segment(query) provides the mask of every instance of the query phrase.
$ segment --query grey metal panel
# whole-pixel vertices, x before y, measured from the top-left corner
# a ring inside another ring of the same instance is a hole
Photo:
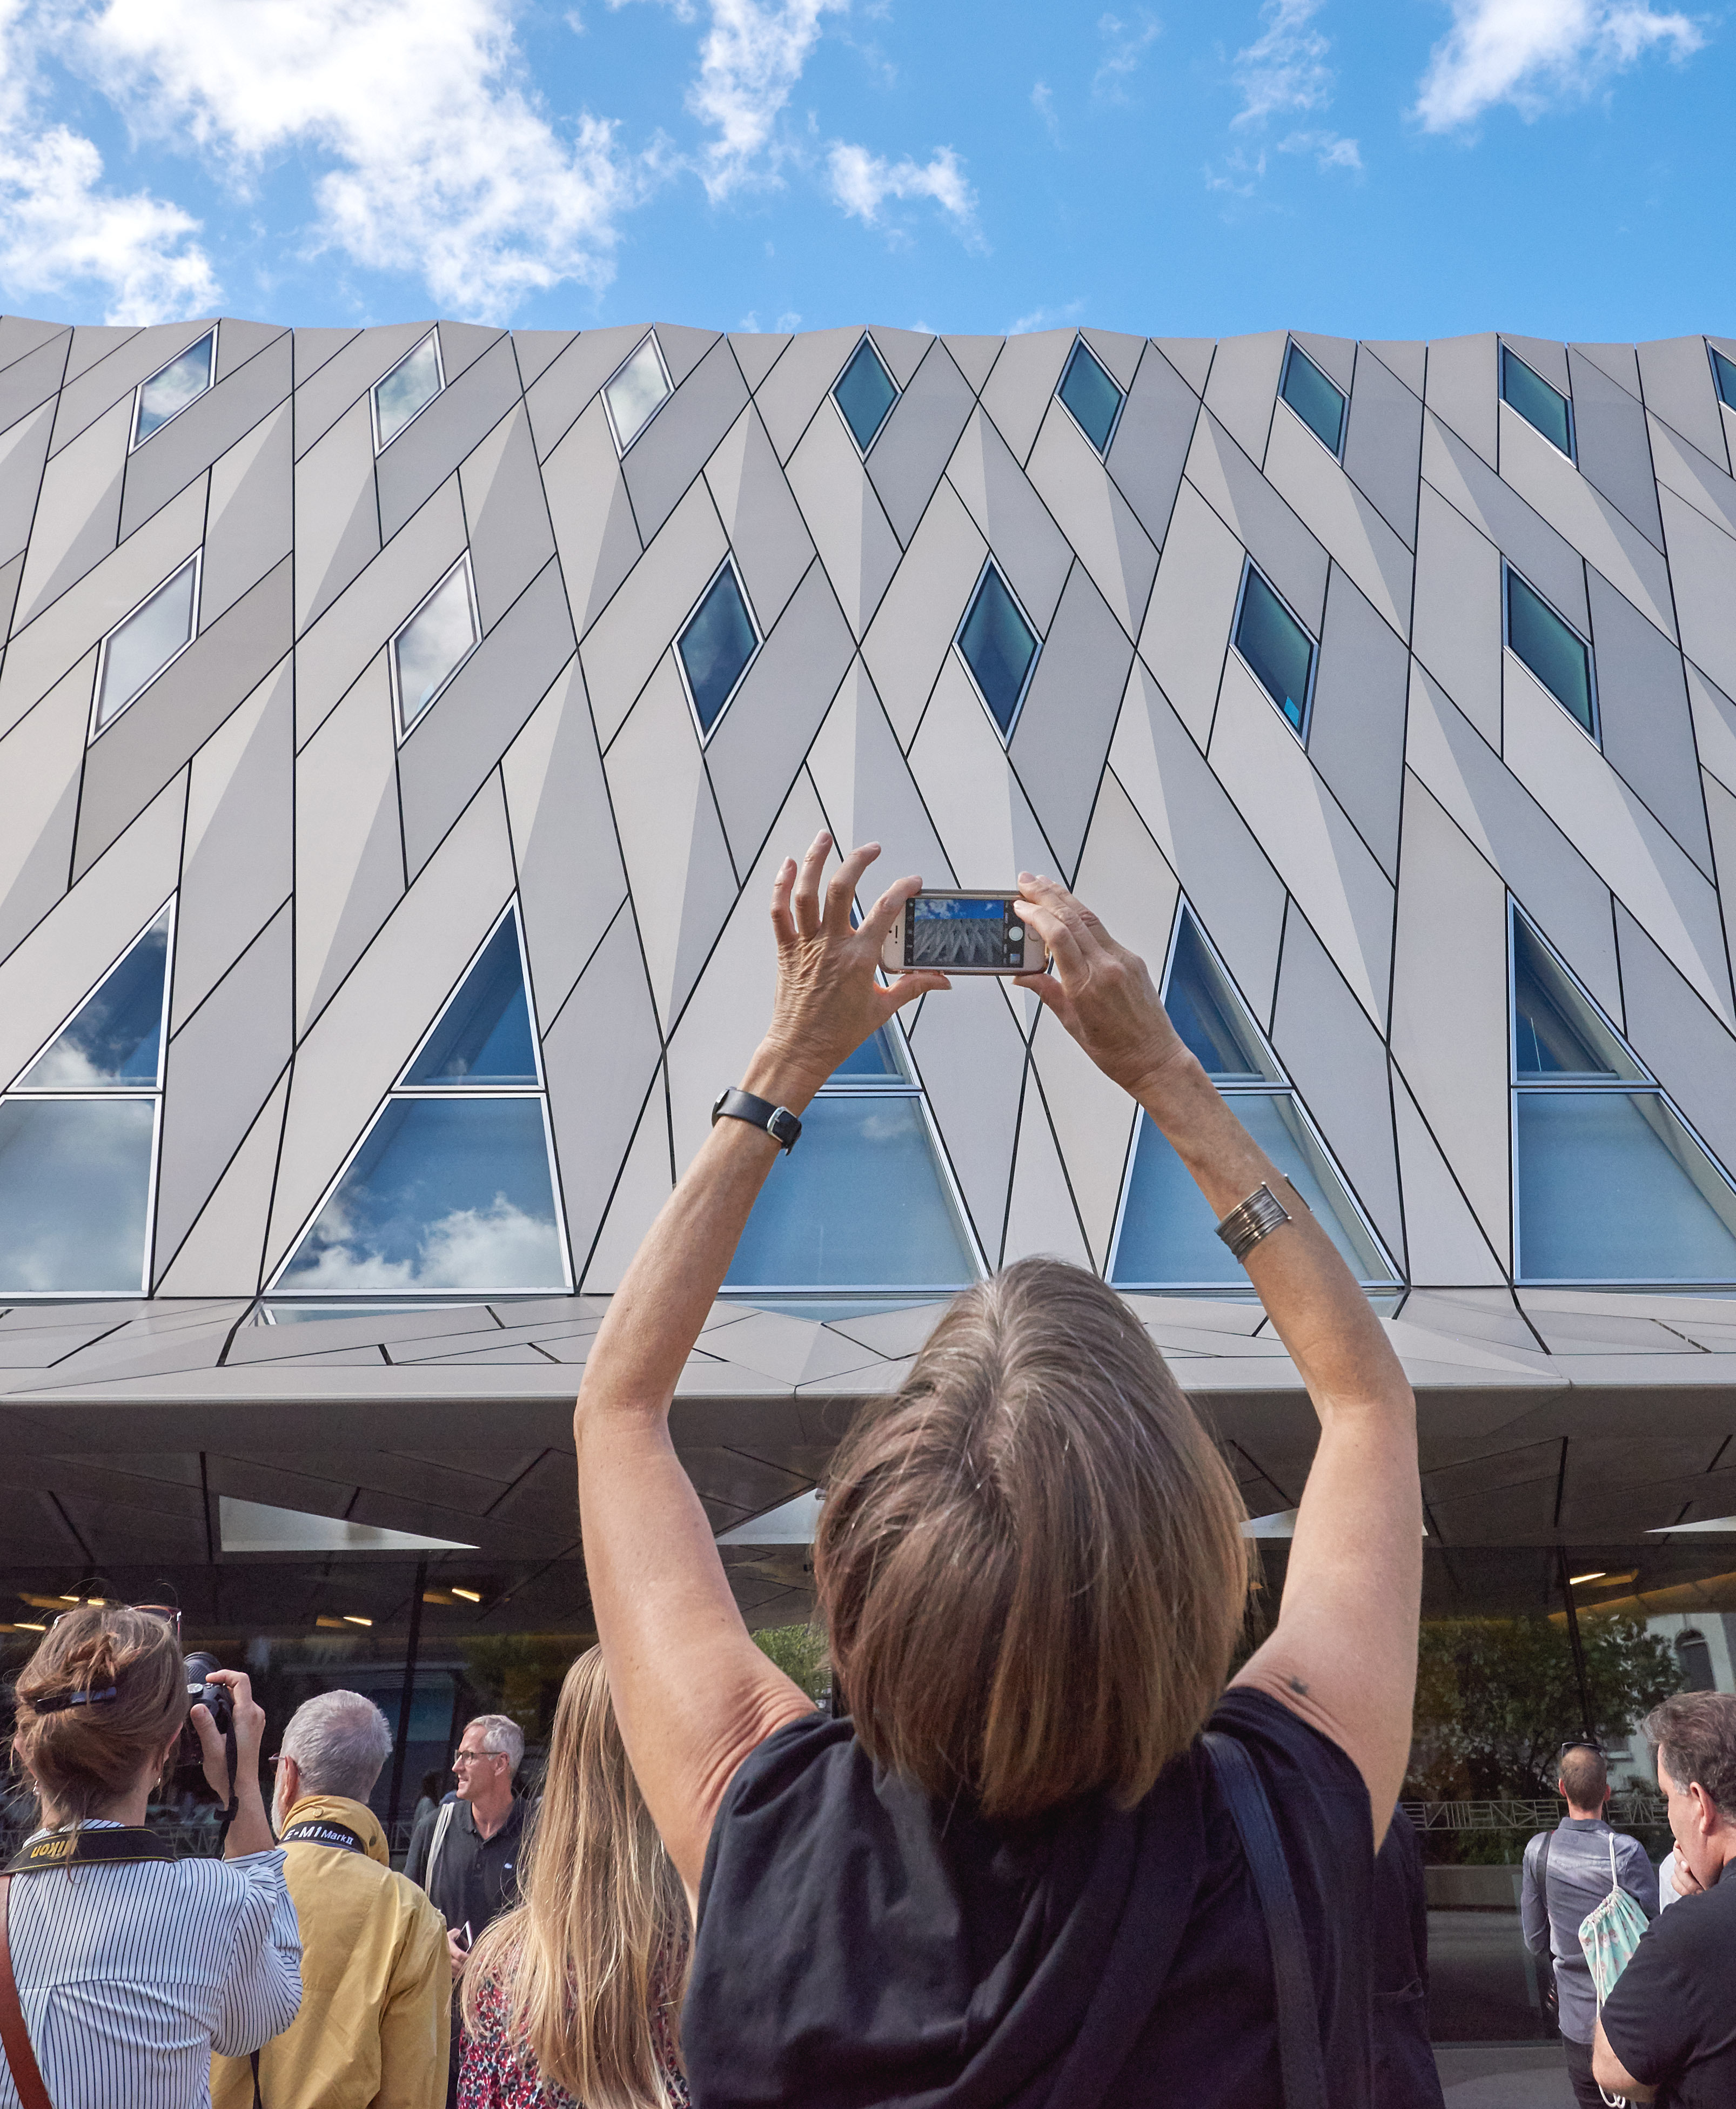
[[[555,552],[555,544],[526,413],[520,404],[500,422],[461,466],[459,477],[481,621],[485,634],[490,630]]]
[[[866,633],[900,561],[900,544],[841,418],[827,409],[814,419],[787,463],[788,478],[811,535],[854,636]]]
[[[576,657],[561,672],[503,759],[502,770],[518,882],[523,930],[537,1015],[545,1030],[554,1022],[596,944],[627,896],[598,745]]]
[[[852,639],[823,572],[816,563],[808,571],[716,725],[707,750],[707,764],[735,867],[742,872],[754,862],[783,799],[793,765],[806,753],[852,657]]]
[[[389,540],[455,468],[481,445],[521,398],[517,367],[509,341],[503,336],[456,379],[450,378],[435,400],[380,454],[376,467],[382,540]]]
[[[1166,535],[1199,410],[1198,400],[1167,359],[1154,347],[1148,346],[1128,393],[1107,457],[1110,475],[1134,510],[1153,542],[1160,547]]]
[[[76,325],[67,370],[67,379],[72,382],[140,332],[134,326],[85,325]]]
[[[192,760],[176,918],[171,1031],[201,1001],[292,892],[294,879],[293,677],[286,658],[202,747]]]
[[[1344,447],[1344,469],[1358,488],[1368,495],[1408,545],[1415,548],[1422,413],[1420,399],[1365,346],[1358,355]]]
[[[1154,336],[1150,340],[1197,395],[1203,395],[1217,349],[1216,339]]]
[[[210,625],[292,549],[293,536],[293,481],[292,411],[287,402],[271,412],[216,461],[211,470],[199,594],[201,625]]]
[[[524,393],[540,460],[545,458],[646,332],[642,326],[624,326],[579,332],[534,380],[527,377]]]
[[[1594,569],[1589,580],[1602,746],[1607,758],[1708,875],[1711,875],[1711,853],[1699,785],[1698,763],[1680,653]]]
[[[718,340],[628,450],[622,466],[641,538],[653,539],[749,400],[748,391],[726,342]]]
[[[972,517],[1009,583],[1039,630],[1047,630],[1072,562],[1074,553],[993,424],[979,410],[970,420],[947,465],[947,479]]]
[[[0,432],[0,546],[23,558],[34,515],[54,415],[52,404],[41,406]],[[11,599],[14,603],[24,566],[20,560],[14,582]],[[10,601],[6,611],[8,629],[13,607]]]
[[[93,654],[75,666],[0,740],[0,959],[3,959],[66,892],[70,874],[93,673]]]
[[[946,1000],[927,1003],[909,1044],[942,1141],[979,1242],[993,1265],[1001,1248],[1010,1187],[1025,1054],[1022,1034],[1000,987],[990,979],[959,978]]]
[[[557,564],[550,561],[460,668],[449,686],[417,720],[401,745],[399,772],[407,872],[413,883],[425,863],[576,651],[576,641]]]
[[[708,355],[723,341],[718,332],[677,324],[660,323],[655,327],[672,384],[679,390]]]
[[[53,401],[61,388],[71,341],[70,332],[61,330],[0,369],[0,430],[8,429],[34,409]]]
[[[1712,526],[1701,513],[1666,490],[1660,495],[1684,653],[1728,693],[1736,693],[1736,540]]]
[[[1583,475],[1661,549],[1662,535],[1644,411],[1636,395],[1613,381],[1597,361],[1574,346],[1567,353],[1573,377],[1574,430],[1578,463]]]
[[[1497,752],[1501,737],[1503,625],[1500,551],[1445,499],[1425,485],[1419,508],[1413,646],[1414,654]]]
[[[1413,558],[1409,546],[1286,405],[1283,414],[1276,417],[1267,449],[1266,476],[1339,565],[1342,566],[1399,636],[1408,634],[1413,588]]]
[[[582,637],[643,554],[631,506],[601,400],[594,400],[543,463],[543,482],[575,625]]]
[[[915,873],[931,887],[947,886],[954,876],[903,758],[897,739],[864,664],[859,658],[850,668],[808,752],[808,769],[834,839],[848,847],[870,839],[882,843],[882,856],[865,883],[870,893],[899,876]]]
[[[938,339],[931,332],[870,323],[867,332],[898,388],[907,388]]]
[[[1727,432],[1713,382],[1705,338],[1695,335],[1640,344],[1635,348],[1647,408],[1721,467],[1730,467]]]
[[[1424,400],[1428,409],[1494,469],[1497,460],[1499,384],[1498,340],[1493,332],[1429,342]]]
[[[25,553],[21,549],[17,554],[0,566],[0,636],[9,628],[25,562]]]
[[[1318,637],[1322,615],[1328,564],[1326,551],[1277,491],[1264,479],[1227,429],[1217,422],[1209,411],[1199,421],[1188,458],[1187,480],[1212,506],[1311,631]]]
[[[1277,331],[1223,339],[1218,345],[1203,395],[1205,409],[1255,463],[1263,460],[1276,402],[1287,339],[1286,332]]]
[[[1287,916],[1272,1028],[1273,1044],[1358,1196],[1391,1252],[1402,1252],[1403,1230],[1395,1140],[1387,1086],[1386,1046],[1303,916],[1294,910]]]
[[[704,476],[758,621],[766,630],[775,624],[816,552],[758,413],[750,405],[744,409],[706,466]]]
[[[974,391],[979,395],[1007,340],[1000,336],[948,334],[940,339],[952,359]]]
[[[1060,380],[1075,335],[1072,330],[1053,330],[1009,336],[981,392],[982,406],[1018,460],[1027,458]]]
[[[1639,1054],[1727,1168],[1736,1170],[1736,1038],[1696,995],[1669,961],[1618,901],[1614,916],[1621,962],[1627,1036]]]
[[[509,341],[504,331],[494,327],[445,320],[441,324],[441,361],[445,380],[448,385],[467,371],[486,352],[502,341]]]
[[[1133,511],[1066,411],[1058,403],[1052,404],[1028,460],[1027,473],[1129,638],[1137,637],[1157,568],[1158,553]]]
[[[554,361],[576,339],[579,332],[558,329],[516,330],[512,336],[522,386],[527,391]]]
[[[1502,332],[1501,341],[1512,347],[1528,365],[1561,393],[1568,395],[1571,388],[1569,365],[1566,348],[1561,342]]]
[[[907,747],[915,734],[987,553],[987,545],[951,485],[943,481],[883,599],[861,648],[887,714],[902,745]]]
[[[726,537],[703,479],[695,484],[583,638],[580,648],[586,684],[600,739],[605,750],[727,551]],[[565,554],[563,510],[558,504],[554,511],[557,537]]]
[[[1636,350],[1632,345],[1581,344],[1570,345],[1570,371],[1578,373],[1573,360],[1588,361],[1595,365],[1604,377],[1616,383],[1637,400],[1642,398],[1643,392]]]
[[[795,336],[755,391],[755,402],[780,459],[787,462],[843,368],[861,332],[858,327],[848,327],[803,333]]]
[[[1141,336],[1083,325],[1079,332],[1124,393],[1130,387],[1148,341]]]
[[[927,355],[885,418],[867,460],[867,471],[901,544],[908,544],[974,404],[974,394],[942,344],[930,339]]]
[[[1396,876],[1408,662],[1404,647],[1343,571],[1335,567],[1331,576],[1309,726],[1309,758],[1359,829],[1390,878]]]
[[[1063,862],[1049,843],[994,728],[957,658],[947,658],[908,756],[911,770],[961,887],[985,888],[1004,885],[1020,870],[1059,872]]]
[[[291,648],[291,562],[286,558],[208,630],[205,630],[139,699],[109,727],[93,747],[86,765],[74,866],[75,879],[106,848]]]
[[[1736,535],[1736,479],[1649,412],[1646,421],[1652,462],[1659,490],[1667,489],[1725,531]]]
[[[1062,863],[1059,876],[1068,881],[1075,871],[1132,659],[1132,647],[1082,565],[1073,567],[1019,715],[1010,752],[1048,840]]]
[[[57,454],[51,454],[42,476],[16,617],[25,623],[85,575],[117,545],[120,507],[131,417],[130,398],[125,404],[116,404]]]
[[[361,334],[359,331],[345,327],[301,327],[292,332],[295,379],[298,389],[319,369]]]
[[[59,404],[52,452],[57,453],[103,415],[124,400],[130,438],[132,394],[136,386],[206,333],[211,327],[210,318],[114,333],[119,341],[105,349],[102,356],[84,364],[80,359],[98,332],[83,328],[76,332]]]
[[[65,323],[12,315],[0,317],[0,366],[8,367],[53,340],[65,337],[70,350],[72,332]]]
[[[305,630],[364,569],[380,549],[378,506],[374,474],[371,412],[366,400],[355,403],[314,447],[300,451],[295,470],[295,526],[296,550],[296,621],[298,633]]]
[[[1182,484],[1139,644],[1140,651],[1193,737],[1203,747],[1209,734],[1243,571],[1243,549],[1233,534],[1189,483]]]
[[[290,338],[284,331],[265,350],[238,367],[221,373],[214,386],[134,449],[128,458],[120,532],[123,538],[240,440],[292,393]]]
[[[423,320],[364,329],[327,351],[324,342],[332,332],[297,331],[296,410],[297,462],[344,418],[358,407],[367,413],[368,391],[434,325]],[[324,354],[311,368],[303,361],[302,347],[310,338],[322,341],[318,348]]]
[[[1589,619],[1580,553],[1505,481],[1496,476],[1462,440],[1431,415],[1425,420],[1422,460],[1424,480],[1483,531],[1487,537],[1584,635]],[[1571,467],[1562,462],[1563,474],[1571,476]],[[1548,445],[1533,433],[1540,447]]]
[[[1034,1074],[1028,1081],[1019,1117],[1005,1237],[997,1259],[1001,1265],[1040,1253],[1089,1268],[1093,1263],[1039,1084]]]
[[[1372,354],[1420,400],[1424,395],[1426,380],[1427,345],[1420,341],[1388,341],[1368,340],[1363,342],[1361,349]]]
[[[162,1273],[270,1096],[291,1052],[293,958],[292,907],[287,899],[279,912],[169,1044],[159,1163],[155,1272]]]
[[[756,391],[793,339],[790,333],[739,332],[729,335],[730,345],[749,389]]]

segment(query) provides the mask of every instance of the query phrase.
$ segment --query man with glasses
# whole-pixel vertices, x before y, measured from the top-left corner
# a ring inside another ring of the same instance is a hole
[[[525,1738],[517,1723],[502,1714],[475,1717],[466,1727],[451,1762],[457,1782],[455,1796],[420,1819],[413,1835],[404,1872],[423,1888],[445,1919],[454,1985],[461,1979],[469,1948],[490,1922],[518,1903],[518,1872],[527,1812],[525,1802],[513,1794],[513,1780],[522,1756]],[[460,2048],[458,2028],[452,2030],[448,2102],[455,2102]]]
[[[1638,1900],[1649,1921],[1656,1918],[1658,1909],[1657,1874],[1639,1840],[1613,1833],[1604,1817],[1609,1793],[1607,1758],[1598,1745],[1576,1738],[1561,1745],[1557,1790],[1567,1803],[1567,1814],[1554,1831],[1532,1838],[1525,1851],[1521,1901],[1522,1931],[1527,1947],[1539,1961],[1552,1957],[1559,2002],[1559,2026],[1576,2099],[1585,2109],[1603,2109],[1603,2096],[1592,2072],[1592,2046],[1597,2020],[1596,1992],[1579,1938],[1579,1926],[1611,1890],[1611,1840],[1614,1840],[1615,1866],[1620,1885]]]

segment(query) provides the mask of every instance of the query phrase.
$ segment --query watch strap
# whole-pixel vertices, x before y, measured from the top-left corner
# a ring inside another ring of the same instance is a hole
[[[723,1091],[714,1103],[711,1116],[713,1126],[721,1117],[739,1119],[764,1131],[787,1154],[802,1133],[802,1122],[788,1109],[744,1091],[732,1087]]]

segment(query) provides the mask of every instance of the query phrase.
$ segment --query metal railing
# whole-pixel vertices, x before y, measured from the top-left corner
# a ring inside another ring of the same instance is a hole
[[[1554,1827],[1565,1815],[1566,1805],[1560,1796],[1542,1800],[1407,1801],[1399,1805],[1419,1831],[1539,1831]],[[1634,1795],[1612,1795],[1608,1813],[1612,1824],[1632,1827],[1655,1827],[1666,1822],[1661,1798]]]

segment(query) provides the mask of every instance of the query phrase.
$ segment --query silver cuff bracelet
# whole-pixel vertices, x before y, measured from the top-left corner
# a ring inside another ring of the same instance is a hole
[[[1272,1231],[1292,1220],[1289,1213],[1264,1182],[1245,1199],[1232,1210],[1216,1225],[1217,1233],[1238,1263]]]

